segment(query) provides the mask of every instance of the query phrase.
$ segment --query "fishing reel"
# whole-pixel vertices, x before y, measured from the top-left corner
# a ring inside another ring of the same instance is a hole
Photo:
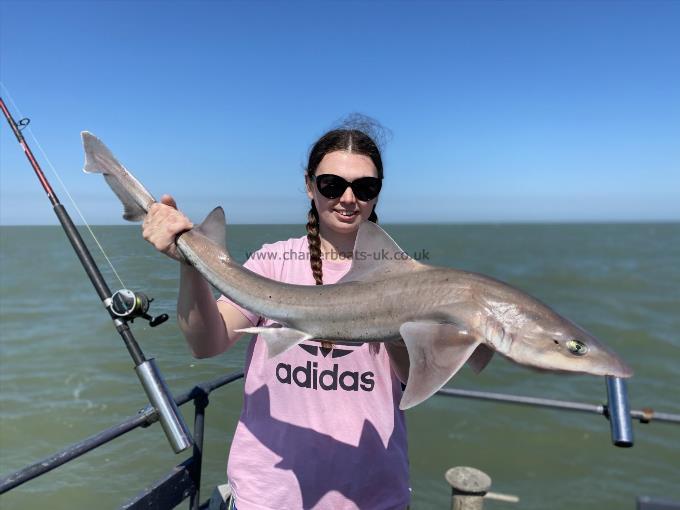
[[[168,314],[163,314],[159,315],[155,318],[148,314],[149,307],[153,299],[140,292],[135,292],[128,289],[121,289],[113,294],[109,308],[114,315],[119,318],[128,321],[133,322],[135,318],[140,317],[148,321],[151,327],[156,327],[169,319]]]

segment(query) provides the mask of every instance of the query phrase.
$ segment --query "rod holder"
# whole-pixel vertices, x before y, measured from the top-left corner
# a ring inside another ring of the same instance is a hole
[[[634,443],[633,438],[633,433],[631,416],[626,383],[624,379],[611,376],[605,376],[608,402],[607,405],[607,416],[610,422],[612,442],[615,446],[624,447],[632,447]]]
[[[158,413],[160,423],[175,453],[179,453],[191,447],[193,443],[190,432],[164,380],[153,358],[151,358],[136,366],[135,369],[149,400]]]

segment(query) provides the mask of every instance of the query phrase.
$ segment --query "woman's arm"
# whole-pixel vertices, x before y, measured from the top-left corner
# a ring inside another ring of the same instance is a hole
[[[209,285],[196,269],[180,261],[180,282],[177,309],[178,323],[195,358],[202,358],[214,356],[223,352],[232,346],[240,336],[235,330],[251,326],[249,320],[237,309],[228,303],[216,302]],[[177,210],[174,199],[165,194],[159,203],[151,205],[143,226],[143,237],[159,251],[176,260],[181,260],[174,240],[178,234],[193,227],[187,217]]]
[[[177,308],[178,323],[195,358],[205,358],[217,355],[232,347],[240,336],[235,330],[253,326],[250,322],[240,311],[230,304],[223,302],[216,302],[211,289],[209,285],[196,269],[182,262],[180,272],[180,287]]]

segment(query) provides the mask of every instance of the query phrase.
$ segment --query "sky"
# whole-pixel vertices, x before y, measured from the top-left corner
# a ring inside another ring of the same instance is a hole
[[[58,1],[0,1],[0,92],[16,118],[29,117],[32,125],[23,132],[61,200],[77,222],[81,222],[49,166],[49,159],[90,224],[123,224],[120,205],[100,176],[84,174],[80,131],[94,132],[156,197],[168,192],[195,222],[216,206],[222,204],[231,223],[304,223],[309,203],[304,191],[303,170],[309,149],[317,138],[355,111],[379,120],[388,136],[384,144],[385,181],[378,208],[381,222],[497,222],[680,221],[680,2],[670,1],[516,1],[380,2]],[[0,118],[0,224],[56,224],[52,208],[6,122]]]

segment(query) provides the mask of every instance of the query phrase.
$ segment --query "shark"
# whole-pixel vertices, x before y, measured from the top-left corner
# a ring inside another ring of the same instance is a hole
[[[518,364],[540,370],[628,378],[634,373],[619,356],[590,333],[526,292],[487,275],[451,268],[430,266],[410,258],[382,228],[368,221],[361,224],[356,237],[354,256],[349,272],[337,284],[318,286],[294,285],[273,281],[250,271],[234,260],[227,249],[225,214],[218,206],[197,226],[179,235],[176,242],[178,250],[187,262],[195,267],[210,284],[239,305],[273,321],[273,326],[244,328],[241,332],[259,335],[266,343],[269,357],[273,357],[304,341],[321,340],[341,343],[390,342],[404,340],[411,364],[399,408],[408,409],[424,401],[444,386],[466,364],[479,373],[496,353]],[[123,218],[130,221],[142,221],[156,199],[117,159],[101,140],[89,132],[82,132],[86,173],[100,173],[123,204]]]

